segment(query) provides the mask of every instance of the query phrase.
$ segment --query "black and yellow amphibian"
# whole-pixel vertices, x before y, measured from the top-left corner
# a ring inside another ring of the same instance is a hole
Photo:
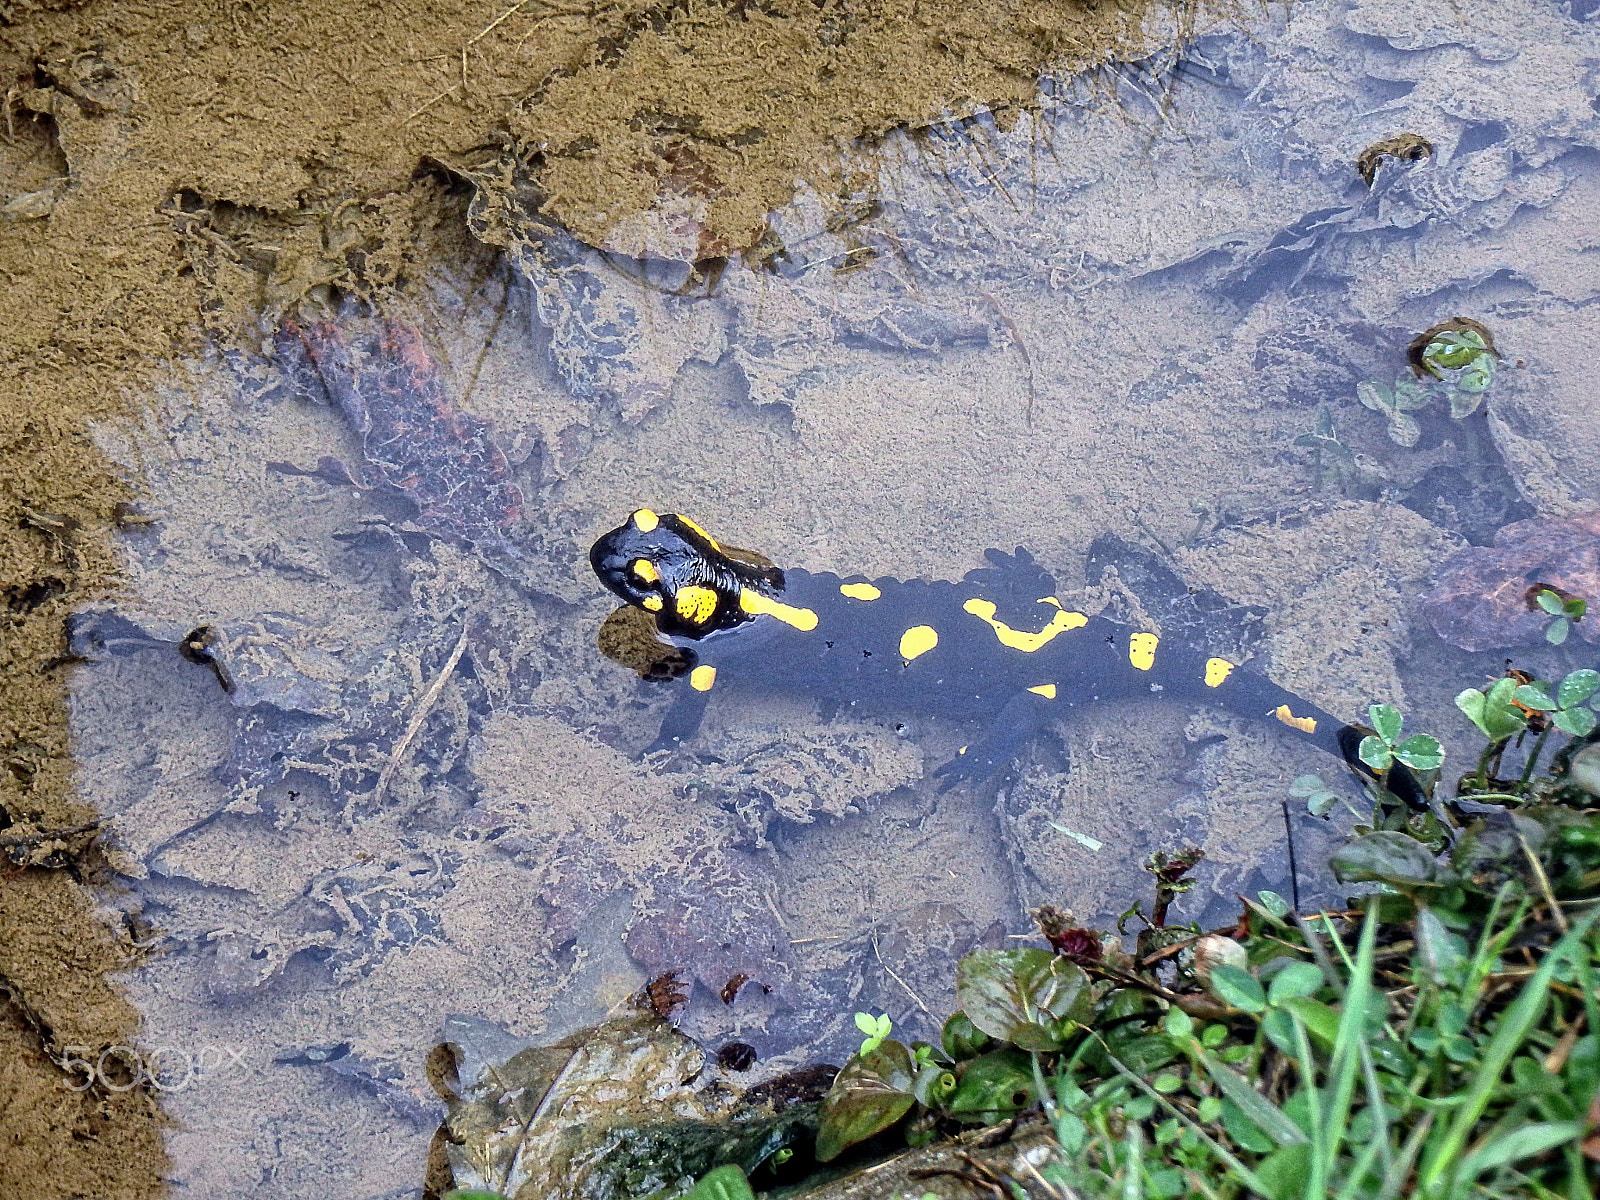
[[[1354,750],[1365,730],[1343,722],[1266,679],[1227,660],[1119,623],[1069,610],[1053,594],[1055,581],[1020,547],[1014,556],[988,550],[990,566],[969,573],[961,582],[879,579],[779,569],[760,555],[723,546],[688,518],[642,509],[594,543],[590,561],[601,582],[628,604],[654,616],[657,631],[684,659],[674,686],[682,688],[653,748],[669,747],[695,736],[713,688],[736,681],[804,695],[850,710],[990,719],[986,734],[936,771],[947,787],[963,780],[984,780],[1005,767],[1047,718],[1094,701],[1162,692],[1206,699],[1243,715],[1270,719],[1362,770]]]

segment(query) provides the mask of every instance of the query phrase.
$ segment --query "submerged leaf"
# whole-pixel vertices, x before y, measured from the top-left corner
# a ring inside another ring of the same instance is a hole
[[[1355,839],[1336,851],[1330,859],[1330,865],[1336,878],[1343,882],[1386,882],[1402,888],[1437,883],[1438,871],[1433,855],[1428,848],[1407,835],[1392,831],[1378,831]]]
[[[1026,1050],[1045,1051],[1061,1049],[1074,1024],[1088,1020],[1094,1002],[1088,977],[1077,965],[1043,950],[1029,948],[1014,950],[977,950],[962,958],[956,969],[956,990],[961,1008],[976,1029]]]

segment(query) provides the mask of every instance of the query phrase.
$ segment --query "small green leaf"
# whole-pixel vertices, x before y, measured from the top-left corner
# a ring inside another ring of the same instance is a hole
[[[1358,756],[1366,765],[1379,772],[1387,770],[1391,763],[1393,756],[1389,747],[1379,737],[1370,735],[1363,738],[1358,747]]]
[[[1291,962],[1273,976],[1266,993],[1269,1004],[1280,1005],[1289,998],[1300,996],[1312,996],[1324,986],[1325,981],[1320,969],[1313,964],[1301,962]]]
[[[1582,669],[1571,672],[1563,679],[1557,689],[1557,698],[1561,708],[1572,708],[1584,702],[1600,688],[1600,672],[1590,669]]]
[[[1167,1034],[1175,1038],[1187,1038],[1193,1034],[1193,1019],[1181,1009],[1175,1006],[1169,1008],[1164,1018],[1164,1027]]]
[[[1545,634],[1547,642],[1553,645],[1561,645],[1566,641],[1570,631],[1570,621],[1563,615],[1552,621],[1547,629]]]
[[[1264,890],[1257,892],[1257,899],[1261,906],[1270,913],[1280,918],[1288,917],[1293,911],[1292,907],[1287,900],[1275,892]]]
[[[1266,994],[1257,980],[1245,970],[1230,964],[1219,964],[1212,969],[1208,982],[1209,989],[1219,999],[1233,1007],[1246,1012],[1261,1013],[1267,1006]]]
[[[1526,707],[1541,711],[1553,711],[1563,706],[1551,697],[1546,686],[1536,683],[1517,686],[1513,694],[1515,700]]]
[[[1418,734],[1409,738],[1395,749],[1394,757],[1410,768],[1421,771],[1437,769],[1442,763],[1444,755],[1443,750],[1438,740],[1428,735]]]
[[[1230,1101],[1224,1101],[1221,1106],[1221,1118],[1223,1127],[1231,1140],[1239,1146],[1256,1154],[1270,1153],[1277,1145],[1251,1121],[1238,1106]]]
[[[946,1020],[941,1032],[941,1046],[952,1061],[960,1062],[975,1057],[984,1051],[992,1039],[973,1025],[965,1013],[958,1011]]]
[[[1324,817],[1329,814],[1338,802],[1339,798],[1338,792],[1324,791],[1316,793],[1307,799],[1306,807],[1309,814],[1316,817]]]
[[[1279,1108],[1253,1088],[1249,1081],[1225,1065],[1213,1055],[1202,1052],[1202,1064],[1229,1102],[1261,1132],[1271,1139],[1273,1143],[1284,1146],[1302,1144],[1308,1140],[1305,1133]],[[1271,1147],[1258,1148],[1251,1146],[1259,1153]]]
[[[1569,710],[1562,710],[1552,715],[1551,722],[1564,732],[1573,737],[1583,737],[1592,732],[1600,720],[1591,708],[1574,708]]]
[[[1565,609],[1564,602],[1556,592],[1548,589],[1543,589],[1536,594],[1535,599],[1539,607],[1549,614],[1556,616],[1564,615]]]
[[[754,1194],[742,1169],[737,1164],[728,1164],[716,1168],[703,1177],[681,1200],[754,1200]]]
[[[1526,727],[1526,717],[1510,702],[1518,684],[1511,678],[1498,679],[1486,692],[1466,688],[1455,697],[1456,706],[1492,741],[1503,741],[1523,731]]]
[[[1462,938],[1448,930],[1432,908],[1422,906],[1418,909],[1414,929],[1419,965],[1436,985],[1444,984],[1453,970],[1465,959],[1466,947]]]
[[[1522,1125],[1489,1142],[1467,1157],[1461,1164],[1455,1176],[1458,1186],[1467,1184],[1482,1174],[1521,1159],[1540,1154],[1582,1137],[1584,1133],[1584,1123],[1580,1121],[1562,1121]]]
[[[1402,729],[1403,717],[1398,708],[1385,704],[1374,704],[1369,707],[1369,719],[1378,736],[1387,744],[1393,744],[1398,740]]]
[[[1307,996],[1293,996],[1286,999],[1281,1007],[1299,1017],[1313,1038],[1327,1048],[1333,1048],[1337,1038],[1340,1016],[1338,1011],[1323,1003]]]
[[[1314,795],[1326,789],[1326,785],[1319,775],[1307,774],[1296,777],[1289,786],[1288,793],[1291,797],[1300,798],[1306,798]]]

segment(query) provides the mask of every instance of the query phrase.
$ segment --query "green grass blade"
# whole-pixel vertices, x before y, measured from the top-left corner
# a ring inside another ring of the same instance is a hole
[[[1600,909],[1586,915],[1552,947],[1533,976],[1528,980],[1511,1006],[1502,1015],[1463,1104],[1454,1115],[1443,1138],[1434,1147],[1419,1174],[1418,1193],[1429,1197],[1443,1194],[1442,1189],[1448,1183],[1447,1172],[1453,1172],[1472,1129],[1486,1107],[1510,1059],[1533,1028],[1545,1006],[1556,966],[1578,949],[1588,952],[1582,943],[1600,915]]]
[[[1321,970],[1328,984],[1342,997],[1344,992],[1344,983],[1336,969],[1321,938],[1310,924],[1298,913],[1294,913],[1293,918],[1309,948],[1317,965]],[[1324,923],[1331,929],[1331,922],[1324,909],[1322,915]]]
[[[1121,1191],[1121,1200],[1143,1200],[1142,1127],[1138,1121],[1128,1123],[1125,1140],[1126,1150],[1125,1174]]]
[[[1306,1026],[1297,1013],[1288,1009],[1295,1037],[1296,1055],[1300,1068],[1302,1088],[1306,1097],[1308,1120],[1311,1129],[1310,1146],[1310,1168],[1307,1180],[1306,1200],[1326,1200],[1330,1149],[1328,1142],[1329,1129],[1323,1118],[1323,1096],[1317,1084],[1316,1067]]]
[[[1338,1194],[1335,1200],[1353,1200],[1358,1194],[1364,1178],[1376,1159],[1382,1142],[1374,1139],[1364,1150],[1353,1166],[1344,1186]]]
[[[1106,1052],[1108,1060],[1121,1075],[1154,1100],[1157,1105],[1193,1132],[1202,1142],[1244,1185],[1263,1197],[1272,1197],[1272,1193],[1253,1171],[1212,1137],[1200,1126],[1114,1056],[1107,1047]],[[1302,1133],[1299,1141],[1306,1140]],[[1287,1121],[1281,1112],[1277,1114]]]
[[[1214,1056],[1209,1050],[1201,1049],[1200,1054],[1202,1063],[1213,1080],[1228,1099],[1232,1100],[1257,1127],[1281,1146],[1304,1144],[1309,1140],[1305,1133],[1278,1107],[1254,1089],[1248,1081]]]
[[[1393,1168],[1394,1160],[1390,1144],[1391,1132],[1384,1108],[1381,1084],[1378,1080],[1367,1043],[1363,1040],[1360,1045],[1361,1066],[1366,1093],[1368,1108],[1372,1113],[1375,1126],[1375,1144],[1381,1157],[1385,1175]]]
[[[1585,1129],[1584,1121],[1565,1121],[1525,1124],[1495,1138],[1467,1156],[1461,1163],[1454,1176],[1458,1187],[1468,1185],[1484,1172],[1539,1154],[1582,1137]]]
[[[1425,1140],[1434,1124],[1436,1112],[1430,1111],[1425,1113],[1402,1146],[1400,1154],[1395,1160],[1391,1168],[1385,1175],[1377,1200],[1396,1200],[1401,1194],[1402,1190],[1412,1171],[1412,1167]]]
[[[1329,1074],[1330,1109],[1327,1120],[1328,1159],[1330,1163],[1336,1160],[1343,1143],[1366,1035],[1367,1013],[1374,1000],[1372,981],[1378,906],[1374,904],[1368,910],[1359,941],[1356,962],[1345,991]]]

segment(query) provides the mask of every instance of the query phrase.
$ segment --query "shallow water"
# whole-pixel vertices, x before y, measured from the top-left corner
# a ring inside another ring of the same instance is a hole
[[[781,686],[717,689],[702,733],[684,754],[641,762],[669,698],[599,654],[594,633],[614,604],[588,571],[587,546],[638,506],[679,513],[792,569],[957,580],[994,548],[1027,547],[1070,605],[1128,615],[1133,598],[1084,572],[1089,543],[1108,532],[1163,553],[1190,585],[1257,608],[1250,667],[1346,719],[1387,700],[1452,744],[1454,688],[1501,661],[1446,648],[1416,622],[1413,603],[1436,560],[1514,520],[1594,507],[1600,432],[1576,347],[1595,326],[1600,212],[1595,24],[1532,0],[1463,19],[1449,4],[1308,4],[1200,38],[1181,67],[1042,84],[1042,111],[1004,130],[983,118],[888,142],[876,185],[844,198],[807,193],[773,218],[762,262],[695,274],[662,258],[598,251],[505,213],[506,255],[475,240],[488,200],[468,201],[382,317],[348,304],[319,325],[177,365],[141,428],[102,429],[103,444],[146,480],[151,525],[127,534],[127,594],[79,621],[74,717],[85,791],[101,806],[128,892],[107,902],[134,913],[162,951],[127,983],[147,1018],[144,1052],[167,1067],[176,1184],[202,1196],[414,1195],[437,1116],[422,1061],[454,1013],[542,1042],[594,1021],[653,974],[679,969],[697,981],[683,1027],[712,1046],[737,1038],[758,1048],[761,1072],[850,1051],[855,1010],[884,1011],[914,1037],[952,1006],[951,964],[966,949],[1027,930],[1026,908],[1053,900],[1102,928],[1149,892],[1138,862],[1190,843],[1208,852],[1179,916],[1219,926],[1259,887],[1332,900],[1340,891],[1317,868],[1339,827],[1293,813],[1301,877],[1290,879],[1282,805],[1292,778],[1312,771],[1349,788],[1337,763],[1276,728],[1176,695],[1088,707],[1046,730],[996,784],[939,793],[930,772],[978,731],[922,712],[827,713]],[[1355,386],[1400,378],[1412,336],[1459,313],[1487,323],[1505,357],[1484,409],[1456,422],[1435,399],[1414,448],[1397,445]],[[1363,148],[1405,131],[1432,141],[1430,159],[1383,164],[1370,191],[1353,169]],[[1577,642],[1520,656],[1532,668],[1584,665]],[[1298,444],[1325,412],[1349,460]]]

